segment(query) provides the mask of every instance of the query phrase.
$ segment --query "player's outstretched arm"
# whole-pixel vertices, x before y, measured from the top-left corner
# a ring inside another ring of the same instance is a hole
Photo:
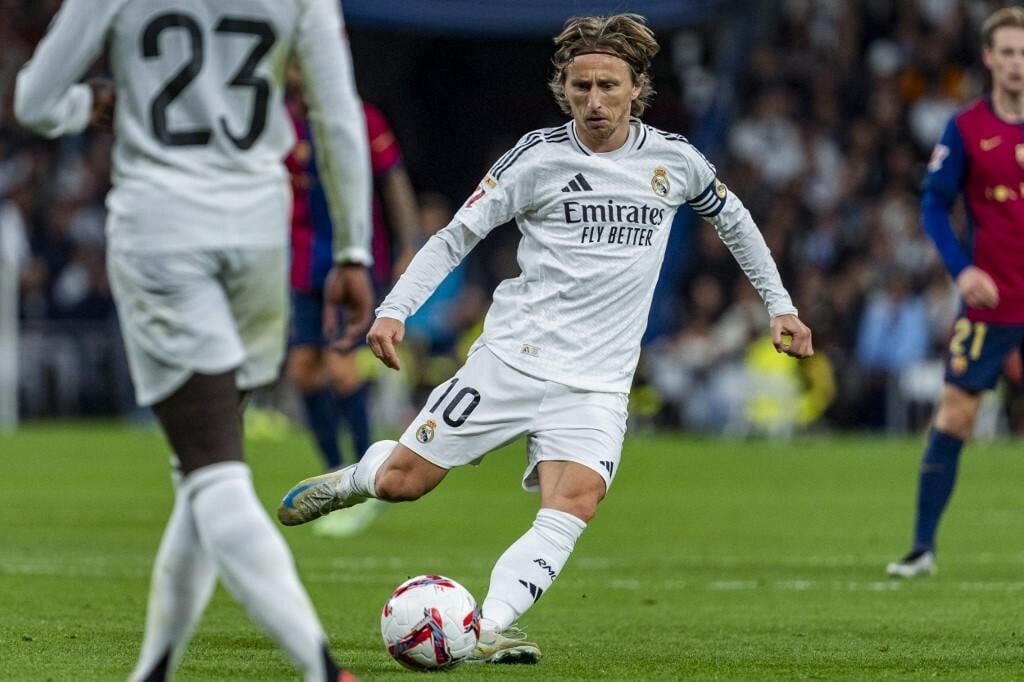
[[[444,279],[468,254],[481,238],[456,219],[429,239],[414,257],[398,282],[377,310],[378,317],[367,337],[367,341],[376,356],[387,366],[393,369],[399,369],[399,362],[393,346],[402,340],[404,333],[404,320],[415,312],[429,298]]]
[[[772,341],[777,351],[796,358],[806,358],[814,355],[811,330],[794,314],[783,314],[773,318],[770,325]]]
[[[372,326],[367,336],[367,343],[373,353],[386,366],[397,371],[400,367],[400,361],[396,349],[397,344],[404,339],[405,326],[402,321],[387,317],[378,317]]]
[[[344,32],[339,0],[305,0],[294,51],[304,79],[303,95],[308,107],[308,116],[317,150],[316,160],[330,213],[333,229],[335,262],[371,264],[371,194],[372,178],[364,112],[356,91],[350,50]]]

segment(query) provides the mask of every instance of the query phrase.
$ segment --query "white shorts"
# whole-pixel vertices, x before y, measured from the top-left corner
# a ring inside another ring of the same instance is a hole
[[[149,406],[168,397],[194,373],[215,374],[237,369],[236,384],[245,391],[271,382],[277,377],[285,351],[287,304],[287,251],[283,248],[236,248],[228,249],[169,252],[144,252],[110,249],[107,260],[109,277],[115,300],[137,400],[140,405]]]
[[[434,389],[421,412],[400,438],[401,443],[432,463],[446,469],[480,461],[485,454],[523,435],[527,435],[527,464],[523,479],[524,490],[535,491],[539,489],[536,466],[539,461],[552,460],[577,462],[597,472],[609,487],[618,468],[627,420],[627,394],[586,391],[530,376],[504,363],[484,346],[475,351],[453,378]]]

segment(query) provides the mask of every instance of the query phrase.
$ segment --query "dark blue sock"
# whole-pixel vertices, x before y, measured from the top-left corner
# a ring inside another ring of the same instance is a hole
[[[302,395],[308,423],[319,451],[328,469],[335,469],[341,465],[341,455],[337,437],[338,417],[333,391],[325,388]]]
[[[959,459],[964,441],[933,428],[930,432],[920,471],[914,542],[913,551],[934,550],[936,533],[940,518],[951,496],[955,484]]]
[[[358,390],[346,396],[339,396],[338,405],[341,418],[345,420],[352,436],[357,462],[370,446],[370,424],[368,410],[368,386],[364,383]]]

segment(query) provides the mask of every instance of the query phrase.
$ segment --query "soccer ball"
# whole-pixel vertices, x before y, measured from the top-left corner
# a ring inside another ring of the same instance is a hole
[[[451,578],[435,575],[422,575],[410,579],[399,585],[384,605],[381,620],[381,633],[389,654],[405,667],[415,670],[433,670],[451,667],[469,655],[477,645],[480,628],[480,613],[472,594]]]

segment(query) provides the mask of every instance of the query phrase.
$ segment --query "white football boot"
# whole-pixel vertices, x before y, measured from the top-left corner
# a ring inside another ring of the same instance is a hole
[[[284,497],[277,511],[278,518],[283,525],[290,526],[303,524],[337,510],[351,507],[363,502],[368,498],[354,493],[352,489],[352,478],[354,470],[357,465],[353,464],[336,471],[306,479],[293,486]]]
[[[501,632],[481,631],[478,643],[475,650],[464,660],[468,663],[521,664],[536,664],[541,657],[541,651],[536,644],[526,641],[525,632],[513,626]]]
[[[891,577],[908,579],[933,575],[938,571],[934,553],[928,550],[916,550],[911,552],[899,561],[887,564],[886,574]]]

